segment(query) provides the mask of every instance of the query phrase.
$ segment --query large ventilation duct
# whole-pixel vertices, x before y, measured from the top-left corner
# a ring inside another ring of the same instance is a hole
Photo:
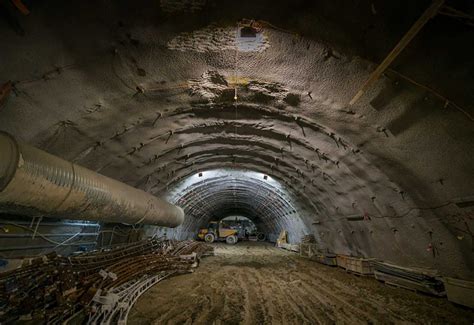
[[[0,131],[0,212],[26,215],[73,219],[94,220],[106,222],[118,222],[132,224],[140,223],[171,227],[176,227],[184,221],[184,213],[182,209],[143,191],[114,180],[25,144],[19,143],[9,134]]]

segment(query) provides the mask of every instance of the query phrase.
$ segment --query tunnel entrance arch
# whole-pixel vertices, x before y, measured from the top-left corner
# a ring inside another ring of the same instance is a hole
[[[167,199],[183,208],[186,216],[183,224],[167,234],[177,239],[195,238],[199,229],[207,226],[209,222],[217,217],[222,219],[231,216],[245,216],[255,224],[259,232],[264,233],[266,238],[271,241],[275,241],[282,230],[288,231],[290,241],[298,242],[302,236],[310,232],[309,218],[301,212],[308,211],[308,207],[286,186],[282,185],[278,179],[257,171],[229,168],[214,169],[199,171],[170,186]]]

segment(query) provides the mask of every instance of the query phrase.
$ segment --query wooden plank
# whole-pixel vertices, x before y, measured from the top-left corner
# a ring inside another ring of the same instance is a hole
[[[380,76],[387,68],[398,56],[401,52],[410,42],[418,33],[421,29],[438,11],[443,4],[445,0],[434,0],[432,3],[425,11],[422,15],[414,24],[402,38],[398,43],[387,56],[383,61],[369,77],[364,84],[348,104],[352,106],[367,90]]]

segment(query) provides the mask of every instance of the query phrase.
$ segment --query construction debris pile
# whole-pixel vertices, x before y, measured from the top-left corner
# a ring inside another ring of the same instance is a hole
[[[205,244],[193,241],[175,241],[150,239],[109,249],[86,253],[69,257],[59,256],[53,253],[31,260],[29,265],[0,274],[0,324],[11,323],[21,320],[37,323],[57,323],[74,324],[87,323],[94,324],[117,323],[122,324],[126,323],[128,313],[138,297],[154,284],[170,276],[192,272],[198,264],[200,257],[211,252],[213,248]]]

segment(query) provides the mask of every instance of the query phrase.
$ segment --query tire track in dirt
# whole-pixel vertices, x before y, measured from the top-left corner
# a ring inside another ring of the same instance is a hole
[[[299,312],[298,307],[294,305],[293,301],[289,299],[288,293],[279,286],[273,280],[274,274],[265,270],[261,270],[258,275],[260,277],[265,281],[266,287],[266,294],[267,298],[265,299],[273,308],[274,312],[273,317],[276,322],[281,323],[307,323],[308,319],[303,315]],[[290,313],[285,312],[290,309],[294,312]]]
[[[255,282],[253,287],[256,288],[256,296],[259,302],[255,305],[262,309],[263,322],[267,324],[271,324],[274,317],[274,311],[273,306],[269,306],[268,302],[268,298],[264,291],[266,287],[266,279],[262,280],[260,274],[255,275],[256,273],[254,271],[254,278]]]
[[[252,317],[252,310],[251,299],[249,295],[249,289],[247,283],[249,282],[245,280],[244,276],[241,271],[239,274],[239,278],[240,282],[242,285],[242,289],[244,293],[243,297],[244,301],[244,311],[243,309],[244,315],[242,316],[243,322],[241,323],[246,324],[252,324],[254,317]]]
[[[242,315],[244,308],[241,297],[244,293],[239,282],[236,276],[239,272],[238,268],[232,267],[226,267],[221,269],[221,273],[222,272],[226,274],[222,276],[228,276],[228,281],[225,287],[228,289],[223,292],[224,300],[224,304],[222,321],[226,323],[240,323],[242,320]]]
[[[281,294],[284,304],[293,310],[293,319],[290,321],[301,323],[301,322],[306,323],[322,322],[319,315],[310,309],[320,309],[319,306],[315,306],[313,303],[310,307],[308,304],[308,300],[303,299],[302,295],[310,299],[308,295],[301,291],[301,287],[291,285],[290,278],[285,272],[277,272],[274,270],[265,269],[265,277],[270,285]]]
[[[373,293],[368,293],[360,282],[365,282],[366,278],[357,277],[359,284],[356,291],[354,288],[351,281],[342,282],[334,276],[330,282],[328,282],[322,277],[320,272],[315,269],[325,266],[317,265],[317,267],[313,269],[309,269],[307,273],[302,275],[303,277],[308,274],[319,279],[330,286],[337,288],[334,292],[339,295],[345,296],[349,296],[347,300],[351,301],[351,302],[360,300],[362,296],[364,303],[358,308],[365,309],[370,309],[366,311],[372,315],[377,315],[381,317],[378,321],[385,322],[389,319],[406,322],[410,320],[403,317],[398,313],[396,311],[392,310],[390,305],[386,303],[382,304],[383,298]],[[334,269],[335,273],[336,272],[341,270]],[[304,260],[300,263],[309,262]],[[374,298],[374,296],[378,296],[378,298]],[[354,275],[348,274],[351,276],[356,276]]]
[[[362,319],[366,317],[370,320],[376,321],[374,320],[372,315],[382,315],[387,311],[383,308],[379,307],[378,302],[374,301],[368,296],[364,296],[363,300],[360,299],[360,290],[355,291],[349,281],[344,283],[338,281],[336,278],[332,277],[331,280],[327,280],[321,273],[315,270],[321,265],[316,265],[314,269],[305,265],[300,265],[300,270],[306,270],[306,272],[300,272],[300,277],[305,278],[311,283],[310,287],[318,286],[324,289],[326,293],[330,292],[332,299],[336,299],[343,302],[346,306],[350,305],[352,309],[357,308],[359,315]],[[398,320],[405,321],[405,319],[401,318],[397,315],[392,313],[392,316]],[[298,261],[299,264],[311,263],[311,261],[302,260],[304,261]]]
[[[195,317],[192,317],[193,323],[203,324],[207,324],[217,317],[214,315],[218,315],[224,306],[224,301],[219,298],[222,293],[218,285],[214,283],[210,283],[205,297],[209,299],[208,307],[203,309],[200,314],[196,312],[192,314]]]
[[[193,274],[178,276],[159,283],[145,293],[139,300],[130,313],[129,324],[238,324],[304,324],[419,323],[448,323],[473,324],[474,312],[450,304],[447,300],[434,298],[395,288],[388,288],[374,279],[357,277],[335,268],[327,267],[302,258],[295,254],[260,243],[241,243],[235,246],[216,245],[216,256],[205,258]]]
[[[312,311],[311,309],[315,309],[322,310],[319,307],[314,305],[308,306],[308,300],[303,299],[303,296],[308,297],[299,287],[295,288],[287,284],[289,282],[279,281],[277,280],[283,280],[280,278],[278,279],[272,279],[268,281],[273,284],[279,288],[279,290],[285,294],[284,298],[287,304],[287,305],[291,307],[295,315],[301,315],[303,323],[310,324],[316,322],[319,324],[323,324],[324,323],[318,314]],[[292,321],[298,320],[297,318]],[[285,289],[281,288],[285,286]],[[294,290],[294,292],[291,291]]]
[[[302,298],[300,302],[303,305],[307,305],[307,308],[315,309],[320,311],[320,316],[316,315],[314,319],[319,321],[321,316],[324,319],[323,324],[328,322],[332,323],[336,321],[335,313],[336,311],[333,304],[328,303],[327,300],[320,296],[318,291],[313,288],[312,286],[312,290],[308,290],[306,284],[302,284],[300,280],[294,280],[289,283],[289,290],[297,290],[297,294],[296,292],[295,295],[300,295]],[[341,317],[349,322],[351,318],[346,317],[344,313],[339,317]]]
[[[325,295],[319,296],[329,305],[332,303],[337,303],[342,307],[349,309],[355,318],[354,320],[358,320],[360,322],[365,322],[374,321],[370,313],[366,312],[360,308],[355,305],[353,300],[350,302],[345,299],[342,295],[338,295],[332,292],[333,291],[331,285],[326,281],[319,279],[317,283],[311,283],[311,281],[312,279],[309,275],[302,273],[297,274],[303,279],[305,279],[312,284],[310,286],[305,282],[301,282],[307,287],[318,288],[318,291],[323,293]]]

